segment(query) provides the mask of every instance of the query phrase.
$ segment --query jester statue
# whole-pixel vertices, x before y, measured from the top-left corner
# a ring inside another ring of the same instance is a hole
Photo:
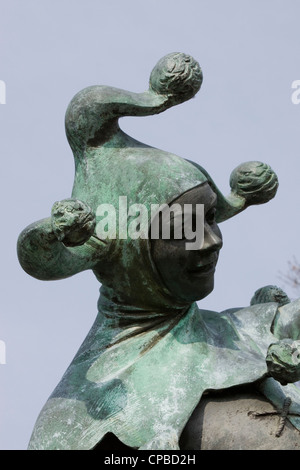
[[[171,53],[162,58],[151,72],[148,91],[135,93],[107,86],[91,86],[80,91],[71,101],[66,112],[66,134],[75,158],[75,178],[71,197],[54,203],[50,216],[25,228],[18,238],[18,258],[25,272],[42,281],[63,279],[85,270],[92,270],[101,285],[97,318],[71,363],[41,411],[33,431],[29,446],[31,450],[97,450],[108,449],[163,450],[300,449],[300,390],[296,384],[300,379],[300,300],[291,302],[284,292],[275,286],[264,286],[256,291],[248,306],[220,312],[201,310],[196,303],[213,291],[215,270],[222,244],[222,237],[218,225],[252,205],[266,203],[275,196],[278,185],[277,175],[267,164],[256,161],[246,162],[234,169],[230,177],[230,195],[225,197],[205,169],[189,160],[144,144],[125,134],[119,127],[119,118],[125,116],[147,116],[160,113],[195,96],[201,87],[202,73],[200,66],[191,56],[181,53]],[[173,206],[190,209],[188,236],[178,234],[178,219],[171,210]],[[169,238],[163,232],[162,208],[169,208]],[[194,229],[201,218],[203,228],[201,240],[193,240]],[[154,206],[159,217],[148,217],[145,230],[145,214]],[[159,229],[152,233],[151,226],[157,219]]]

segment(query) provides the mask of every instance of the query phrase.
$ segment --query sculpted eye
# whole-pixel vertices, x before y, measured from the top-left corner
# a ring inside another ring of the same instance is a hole
[[[213,209],[210,209],[207,213],[205,217],[206,221],[209,225],[213,225],[215,222],[216,208],[211,208]]]

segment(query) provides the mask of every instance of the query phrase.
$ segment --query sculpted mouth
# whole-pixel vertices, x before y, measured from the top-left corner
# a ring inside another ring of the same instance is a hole
[[[206,274],[214,272],[215,270],[218,258],[217,252],[214,256],[210,256],[209,258],[210,259],[205,262],[200,263],[194,267],[192,267],[189,271],[190,273],[197,274]]]
[[[195,268],[189,270],[189,272],[193,273],[194,274],[206,274],[215,271],[216,263],[216,261],[214,261],[207,264],[195,267]]]

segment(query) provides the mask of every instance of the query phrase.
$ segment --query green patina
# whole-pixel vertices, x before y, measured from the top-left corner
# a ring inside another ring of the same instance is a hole
[[[274,404],[283,389],[269,374],[265,359],[270,345],[285,337],[289,322],[299,323],[299,307],[293,303],[281,307],[277,302],[255,303],[249,307],[219,313],[200,310],[195,302],[186,301],[167,287],[153,257],[153,247],[149,239],[126,239],[102,240],[97,237],[97,209],[100,204],[111,204],[117,209],[120,196],[126,196],[129,204],[169,204],[196,188],[211,188],[217,197],[216,210],[217,223],[227,220],[250,205],[267,202],[275,195],[278,184],[277,177],[268,165],[260,162],[247,162],[235,169],[230,177],[231,194],[225,197],[205,170],[195,163],[136,141],[121,130],[117,121],[124,116],[145,116],[159,113],[194,96],[202,84],[202,72],[197,62],[189,56],[177,53],[164,57],[151,72],[149,91],[138,94],[104,86],[90,87],[78,93],[71,102],[66,113],[66,133],[75,157],[75,180],[71,198],[55,203],[51,216],[26,228],[19,237],[18,252],[20,262],[27,273],[39,279],[61,279],[91,268],[102,285],[97,316],[94,324],[71,364],[41,412],[34,429],[30,444],[30,449],[92,449],[107,433],[112,432],[128,446],[143,449],[178,449],[180,434],[204,392],[209,389],[221,389],[262,380],[262,391]],[[294,387],[290,385],[296,408],[300,412],[300,401]],[[290,338],[298,339],[299,328],[294,326]]]

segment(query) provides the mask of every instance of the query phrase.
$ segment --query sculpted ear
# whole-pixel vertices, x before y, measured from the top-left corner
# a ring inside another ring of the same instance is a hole
[[[271,200],[276,194],[279,185],[277,176],[270,166],[264,163],[257,161],[252,161],[243,163],[234,169],[230,176],[230,182],[231,192],[226,198],[218,188],[206,170],[194,162],[187,160],[198,168],[206,177],[213,190],[217,195],[218,200],[217,205],[216,220],[218,224],[234,216],[248,207],[252,205],[256,205],[265,203]]]

